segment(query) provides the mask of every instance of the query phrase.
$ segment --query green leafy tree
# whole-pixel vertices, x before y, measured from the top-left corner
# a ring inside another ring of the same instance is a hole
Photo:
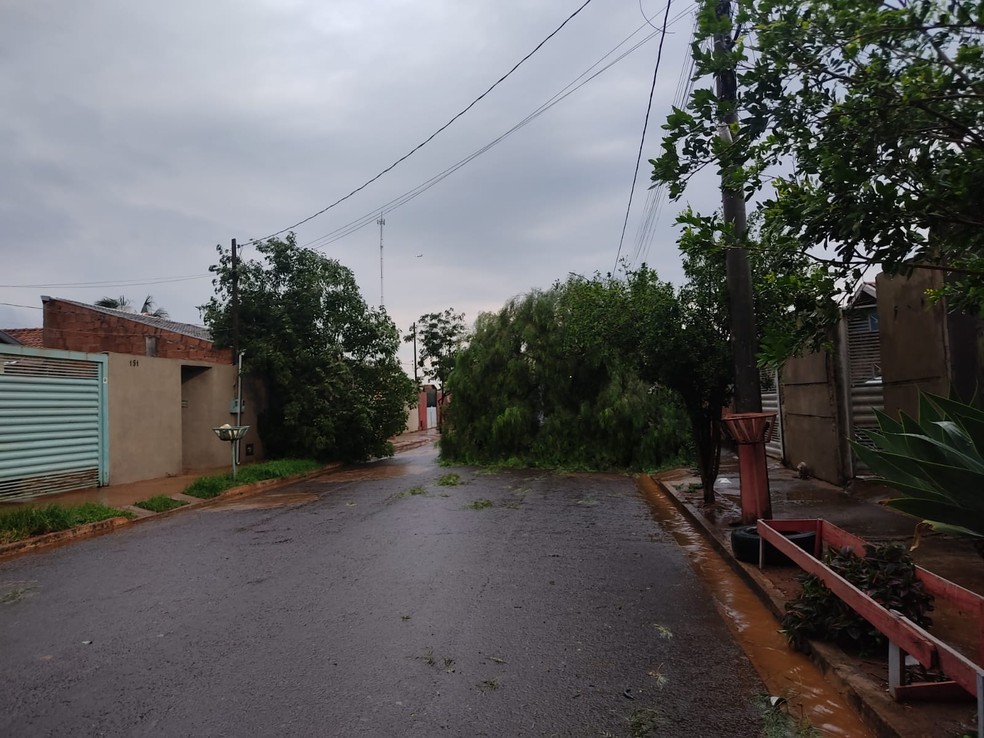
[[[688,452],[686,421],[673,393],[645,382],[616,352],[603,350],[603,342],[579,342],[573,338],[571,310],[578,309],[568,282],[512,300],[498,312],[479,315],[467,347],[459,353],[454,373],[447,380],[453,399],[449,407],[441,445],[442,457],[473,462],[505,462],[536,466],[601,469],[653,468]]]
[[[424,379],[434,380],[443,388],[454,367],[455,361],[466,331],[463,313],[456,313],[451,307],[440,313],[429,313],[422,315],[410,328],[410,333],[403,338],[406,343],[417,341],[417,365],[422,371]]]
[[[696,89],[684,109],[675,109],[667,119],[661,155],[653,161],[653,180],[668,184],[671,197],[680,197],[695,174],[710,164],[729,174],[731,186],[743,189],[747,198],[762,196],[757,208],[768,213],[780,236],[794,240],[801,250],[822,247],[829,250],[827,261],[843,277],[860,278],[860,268],[877,263],[890,273],[904,273],[918,266],[947,269],[953,277],[947,290],[953,300],[977,311],[984,302],[984,223],[980,194],[984,189],[984,9],[971,0],[874,3],[863,0],[755,0],[742,4],[735,18],[717,18],[715,1],[704,1],[693,49],[697,79],[737,65],[738,105],[721,99],[710,89]],[[728,113],[738,114],[727,145],[719,136],[718,122]],[[713,50],[705,43],[719,33],[736,41],[729,48]],[[774,190],[761,192],[767,182]]]
[[[701,216],[687,209],[678,219],[683,228],[679,242],[686,281],[678,288],[660,280],[655,272],[645,267],[628,272],[624,280],[596,275],[592,280],[573,276],[566,285],[571,335],[581,344],[594,345],[592,349],[617,355],[645,381],[674,391],[679,396],[688,417],[705,503],[715,500],[714,485],[719,469],[721,440],[720,421],[723,407],[730,401],[733,377],[725,270],[724,225],[718,216]],[[754,225],[750,240],[756,304],[763,318],[759,322],[763,360],[774,354],[782,358],[812,337],[837,309],[829,297],[833,285],[825,271],[817,268],[787,239],[779,239],[772,230]]]
[[[284,240],[273,239],[254,245],[261,258],[241,261],[238,267],[240,343],[248,372],[263,378],[266,387],[265,408],[259,417],[259,433],[272,456],[288,455],[357,461],[393,453],[388,439],[405,428],[407,408],[414,398],[415,388],[398,363],[399,333],[386,312],[369,307],[360,295],[352,270],[310,249],[298,248],[292,233]],[[232,341],[231,304],[232,269],[231,256],[219,249],[220,261],[212,267],[216,294],[201,310],[217,346],[230,346]]]
[[[130,312],[134,312],[133,305],[131,301],[125,296],[121,296],[117,298],[104,297],[96,301],[93,305]],[[156,306],[152,296],[148,295],[143,302],[139,312],[141,314],[164,319],[169,317],[168,311],[161,307]]]

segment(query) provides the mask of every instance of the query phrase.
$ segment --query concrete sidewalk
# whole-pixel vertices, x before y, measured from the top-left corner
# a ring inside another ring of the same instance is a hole
[[[205,476],[226,474],[230,472],[229,465],[212,469],[199,470],[193,473],[139,481],[123,484],[111,484],[105,487],[86,489],[39,497],[29,500],[0,504],[0,512],[25,505],[44,505],[53,504],[67,506],[85,503],[97,503],[126,510],[142,516],[152,514],[131,506],[135,503],[158,495],[173,496],[190,500],[181,494],[192,483],[199,478]],[[434,442],[440,437],[435,429],[400,434],[391,439],[396,453]],[[337,464],[330,467],[336,468]]]
[[[976,710],[974,700],[956,703],[896,703],[888,693],[887,658],[861,659],[829,644],[814,643],[811,655],[880,736],[959,736],[976,734]],[[795,472],[770,461],[769,475],[774,519],[825,519],[871,543],[897,542],[910,545],[918,520],[877,503],[893,494],[889,489],[871,483],[855,482],[845,490],[815,479],[800,479]],[[718,502],[710,509],[704,507],[698,476],[689,470],[675,470],[652,477],[683,513],[726,559],[779,619],[784,611],[785,603],[799,592],[796,567],[769,567],[762,569],[736,560],[730,548],[730,533],[741,517],[737,457],[723,451],[721,472],[716,487]],[[978,594],[984,594],[984,561],[968,541],[930,534],[924,537],[912,556],[917,564]],[[932,632],[976,661],[978,631],[970,616],[937,605]]]

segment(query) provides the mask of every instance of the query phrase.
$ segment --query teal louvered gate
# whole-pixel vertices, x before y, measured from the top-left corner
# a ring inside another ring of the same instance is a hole
[[[73,352],[0,345],[0,502],[27,499],[60,492],[108,484],[107,397],[107,356]]]

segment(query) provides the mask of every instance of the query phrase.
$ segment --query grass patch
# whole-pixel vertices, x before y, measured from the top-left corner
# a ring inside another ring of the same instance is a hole
[[[157,513],[169,511],[188,504],[188,501],[177,500],[165,495],[158,495],[135,503],[133,504],[137,507]]]
[[[494,503],[490,500],[482,498],[471,502],[467,507],[476,510],[480,510],[490,508],[494,506]]]
[[[457,486],[463,484],[463,482],[459,474],[455,473],[449,473],[441,476],[437,481],[439,486]]]
[[[782,699],[774,700],[766,695],[759,695],[755,701],[756,706],[760,712],[763,719],[763,738],[820,738],[821,732],[811,724],[806,716],[795,717],[788,712],[789,703]]]
[[[481,681],[478,686],[480,690],[485,691],[494,691],[500,688],[500,681],[496,678]]]
[[[293,459],[282,459],[239,467],[236,480],[232,479],[231,472],[227,474],[200,477],[184,490],[185,494],[203,499],[210,499],[233,487],[271,479],[280,479],[309,473],[318,470],[322,465],[313,460]]]
[[[0,543],[6,543],[44,534],[69,529],[79,525],[100,521],[116,517],[135,518],[133,513],[95,503],[83,504],[65,507],[54,505],[21,507],[7,512],[0,513]]]
[[[635,710],[628,718],[630,734],[633,738],[644,738],[651,736],[658,735],[660,729],[665,721],[657,710],[650,708],[643,708]]]

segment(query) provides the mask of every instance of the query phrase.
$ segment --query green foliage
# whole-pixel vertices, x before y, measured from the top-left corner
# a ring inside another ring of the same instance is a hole
[[[457,486],[464,483],[461,478],[457,473],[447,473],[440,477],[437,482],[439,486]]]
[[[405,342],[413,342],[416,335],[417,347],[417,365],[422,371],[422,375],[425,379],[434,380],[442,387],[453,370],[457,354],[461,347],[465,334],[464,313],[454,313],[453,308],[449,308],[441,313],[430,313],[422,315],[411,327],[411,332],[403,338]]]
[[[480,498],[470,503],[467,507],[476,510],[480,510],[490,508],[494,506],[494,503],[490,500],[484,498]]]
[[[946,289],[954,300],[978,311],[984,299],[984,230],[979,197],[984,188],[984,16],[979,2],[964,0],[950,2],[872,3],[865,0],[756,0],[742,4],[735,18],[717,18],[715,2],[704,2],[693,48],[696,80],[737,65],[738,105],[722,100],[710,89],[696,89],[684,108],[668,115],[661,155],[653,161],[653,180],[668,184],[671,197],[680,198],[695,173],[713,163],[728,177],[728,185],[751,199],[768,183],[773,188],[756,207],[770,216],[781,237],[793,240],[801,250],[821,247],[833,250],[827,262],[842,278],[859,279],[861,267],[880,263],[889,273],[904,273],[917,264],[942,265],[961,278]],[[718,122],[731,113],[737,117],[730,126],[731,144],[721,141]],[[712,50],[707,42],[716,35],[729,40]]]
[[[298,456],[359,462],[394,452],[388,439],[405,428],[407,407],[414,401],[415,388],[398,363],[399,333],[385,311],[367,306],[360,294],[352,271],[315,251],[298,247],[292,234],[284,241],[274,239],[254,245],[261,259],[241,261],[238,269],[239,277],[241,347],[245,352],[246,371],[262,378],[267,392],[259,417],[259,433],[268,452],[274,456]],[[201,310],[217,346],[230,346],[232,341],[231,306],[232,265],[230,255],[220,250],[220,263],[212,267],[216,294]]]
[[[279,479],[303,475],[317,470],[321,466],[317,461],[302,459],[281,459],[240,467],[237,472],[237,478],[233,480],[231,473],[199,477],[184,490],[184,494],[204,499],[209,499],[217,496],[227,489],[270,479]]]
[[[865,546],[865,557],[860,557],[849,549],[829,548],[823,557],[826,565],[871,597],[885,608],[898,611],[923,628],[932,624],[928,614],[933,608],[933,597],[925,591],[917,577],[915,567],[905,547],[899,544],[873,545]],[[781,627],[792,644],[801,648],[807,639],[817,638],[836,642],[864,654],[882,652],[888,643],[881,633],[835,595],[813,574],[802,574],[798,578],[803,587],[799,596],[787,603]]]
[[[591,325],[592,318],[615,322],[620,314],[603,299],[594,300],[595,293],[606,299],[605,286],[573,277],[568,283],[512,300],[496,314],[480,314],[468,346],[460,352],[448,385],[453,398],[447,412],[441,443],[441,456],[470,463],[508,463],[530,466],[600,469],[647,468],[687,451],[686,420],[680,404],[672,392],[643,380],[622,355],[605,344],[616,330],[605,321]],[[579,340],[581,326],[590,326],[596,340]]]
[[[0,543],[6,543],[44,534],[68,529],[81,525],[117,517],[134,518],[133,513],[95,503],[84,503],[79,505],[61,506],[51,504],[43,506],[23,506],[0,514]]]
[[[188,504],[187,501],[174,499],[166,495],[158,495],[148,499],[134,503],[137,507],[157,513],[165,512]]]
[[[875,472],[883,482],[899,491],[902,497],[886,501],[888,506],[921,518],[935,531],[984,540],[984,500],[980,493],[984,480],[984,412],[953,397],[947,398],[920,393],[918,420],[902,413],[898,422],[883,414],[878,415],[880,433],[868,432],[875,449],[851,442],[858,457]]]

